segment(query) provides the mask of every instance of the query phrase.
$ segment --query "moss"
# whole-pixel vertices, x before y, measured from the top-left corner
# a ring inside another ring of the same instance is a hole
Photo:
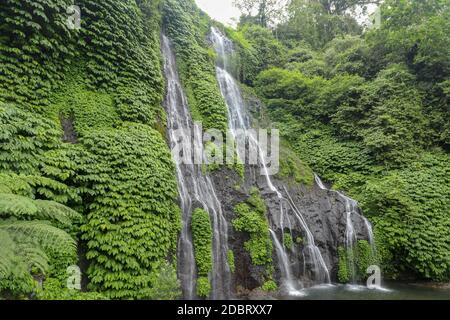
[[[235,271],[235,261],[234,254],[232,250],[228,250],[227,255],[227,259],[231,272],[234,273]]]

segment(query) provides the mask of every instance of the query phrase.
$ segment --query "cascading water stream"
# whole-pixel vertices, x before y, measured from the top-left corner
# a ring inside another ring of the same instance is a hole
[[[356,237],[354,225],[352,219],[352,215],[357,213],[356,209],[357,207],[357,202],[354,200],[346,196],[339,192],[336,193],[345,201],[346,219],[345,243],[347,255],[348,265],[351,271],[352,282],[355,283],[356,281],[356,263],[354,254],[355,248],[357,241],[357,237]]]
[[[356,215],[360,217],[364,222],[367,232],[369,243],[371,247],[371,253],[372,257],[376,257],[376,249],[372,227],[368,219],[361,215],[358,211],[358,202],[346,196],[340,192],[331,190],[326,187],[320,178],[316,173],[315,175],[315,180],[317,185],[323,190],[334,192],[345,202],[346,218],[345,245],[347,253],[347,258],[348,262],[352,275],[352,282],[356,284],[356,268],[355,263],[356,263],[354,255],[355,250],[355,246],[357,242],[357,237],[353,223],[352,216]]]
[[[298,287],[302,285],[294,279],[290,265],[288,257],[282,245],[278,239],[275,233],[272,229],[268,229],[271,235],[275,245],[276,249],[277,257],[280,263],[280,270],[282,275],[284,288],[289,295],[299,295]]]
[[[263,153],[258,141],[250,130],[250,118],[247,114],[239,86],[237,82],[229,72],[228,55],[234,51],[232,42],[216,29],[212,28],[211,35],[212,41],[220,60],[216,68],[220,89],[227,105],[229,117],[229,128],[235,138],[239,129],[246,131],[249,139],[249,143],[258,151],[260,160],[261,172],[265,177],[269,188],[277,196],[280,201],[280,225],[284,226],[283,219],[287,219],[289,227],[291,227],[291,223],[285,210],[286,208],[285,204],[291,209],[306,234],[307,240],[307,244],[305,248],[308,252],[305,256],[309,257],[315,276],[315,280],[320,283],[329,283],[330,279],[329,272],[319,249],[315,244],[313,236],[302,214],[295,205],[287,189],[284,190],[287,198],[275,187],[270,176]],[[288,256],[285,249],[280,243],[274,231],[270,230],[271,235],[274,239],[278,259],[284,282],[291,293],[297,290],[292,277],[292,271],[288,260]]]
[[[228,226],[219,201],[215,192],[213,184],[210,178],[202,173],[201,166],[192,161],[185,163],[179,162],[180,155],[174,154],[182,214],[183,225],[178,246],[178,271],[183,293],[185,299],[195,299],[196,266],[192,241],[191,227],[192,211],[197,207],[202,208],[209,213],[212,221],[213,235],[213,270],[210,276],[212,284],[211,299],[229,299],[231,292],[231,274],[227,259],[228,249]],[[191,117],[186,97],[182,88],[176,66],[176,60],[169,39],[163,34],[162,39],[162,48],[164,59],[164,68],[167,84],[167,93],[165,101],[165,106],[167,114],[167,128],[172,150],[183,140],[183,158],[187,155],[192,155],[194,147],[197,151],[202,145],[202,133],[200,127],[194,123]]]

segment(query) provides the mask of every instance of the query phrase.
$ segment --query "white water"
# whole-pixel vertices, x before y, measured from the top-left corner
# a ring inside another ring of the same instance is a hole
[[[226,299],[230,297],[231,290],[230,271],[227,260],[228,246],[228,229],[227,222],[223,214],[220,202],[215,192],[213,184],[209,176],[203,174],[200,166],[192,164],[182,164],[176,160],[176,169],[182,214],[183,225],[178,246],[178,271],[183,293],[185,299],[196,299],[195,286],[197,275],[192,240],[191,227],[192,211],[199,206],[208,212],[212,220],[213,236],[213,271],[210,275],[212,286],[211,299]],[[163,35],[162,40],[162,49],[164,57],[164,69],[167,82],[167,93],[165,103],[167,114],[167,127],[172,150],[178,142],[179,136],[175,135],[175,130],[181,130],[183,139],[196,139],[196,144],[184,144],[185,148],[194,145],[198,146],[202,145],[200,128],[192,121],[186,97],[182,88],[177,70],[175,57],[169,39]],[[183,150],[191,155],[193,150]],[[174,155],[175,160],[180,158]]]
[[[347,255],[348,267],[350,268],[352,280],[352,283],[356,283],[356,263],[354,254],[355,250],[355,246],[357,242],[357,237],[355,233],[355,230],[352,219],[352,215],[357,214],[357,202],[354,200],[346,196],[339,192],[336,193],[345,201],[346,219],[345,243]]]
[[[288,257],[282,245],[278,239],[274,231],[270,229],[268,229],[273,239],[276,249],[277,257],[280,264],[280,269],[283,281],[282,287],[286,291],[288,295],[296,295],[296,296],[300,295],[300,289],[304,289],[300,282],[295,280],[292,274]]]
[[[237,129],[244,130],[250,130],[250,118],[247,113],[240,89],[237,82],[229,72],[228,56],[233,52],[233,46],[232,42],[216,29],[212,27],[211,36],[216,51],[221,61],[216,68],[219,85],[223,96],[227,104],[229,117],[229,127],[235,137]],[[280,200],[280,225],[284,227],[283,220],[285,216],[288,221],[288,225],[291,226],[286,210],[285,204],[291,209],[306,234],[306,245],[303,253],[309,260],[309,265],[313,265],[314,280],[319,283],[330,282],[329,272],[319,249],[315,244],[314,238],[300,210],[299,211],[286,188],[284,191],[288,198],[283,197],[282,193],[275,187],[269,174],[261,148],[256,138],[249,131],[250,143],[256,145],[256,149],[259,153],[261,172],[265,177],[269,188]],[[277,238],[275,233],[271,231],[274,240],[278,258],[279,268],[282,271],[285,283],[292,285],[292,271],[289,263],[287,262],[288,256],[285,249]],[[291,290],[291,293],[295,292]]]
[[[340,198],[343,199],[345,203],[346,219],[345,244],[347,253],[348,267],[350,268],[352,275],[352,282],[356,284],[356,270],[354,252],[357,241],[357,237],[354,226],[352,218],[353,215],[358,215],[364,222],[367,232],[368,239],[371,246],[371,253],[373,257],[376,257],[376,249],[373,232],[372,226],[368,220],[358,212],[358,202],[346,196],[340,192],[331,190],[326,187],[320,178],[316,173],[315,175],[315,180],[317,185],[323,190],[334,192],[339,195]],[[352,286],[353,288],[357,288],[359,286]]]

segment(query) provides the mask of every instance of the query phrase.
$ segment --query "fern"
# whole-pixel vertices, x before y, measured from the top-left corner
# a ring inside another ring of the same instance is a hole
[[[0,247],[0,278],[5,278],[12,273],[15,267],[15,251],[16,245],[9,235],[6,231],[0,229],[0,241],[2,245]]]
[[[64,231],[55,227],[44,221],[2,221],[0,224],[0,229],[6,231],[14,238],[21,242],[37,242],[44,250],[72,252],[76,252],[76,242]]]
[[[35,204],[37,205],[38,209],[38,217],[41,219],[46,219],[59,222],[60,223],[67,226],[71,225],[73,221],[81,220],[81,215],[77,212],[59,203],[53,201],[39,200],[35,200]]]
[[[38,211],[37,207],[32,199],[26,197],[9,194],[0,194],[0,216],[8,216],[19,217],[28,216],[28,217],[36,215]]]
[[[65,226],[70,226],[72,222],[81,219],[81,215],[75,211],[63,205],[56,202],[43,200],[35,200],[22,196],[11,194],[0,193],[0,216],[13,217],[22,219],[26,218],[27,219],[48,220],[60,223]]]
[[[166,116],[162,104],[164,89],[160,51],[160,1],[108,0],[78,0],[83,14],[82,30],[68,30],[64,20],[67,6],[73,4],[73,0],[7,0],[0,10],[0,133],[0,228],[11,245],[1,256],[3,269],[12,262],[23,271],[0,279],[0,289],[18,293],[30,293],[33,289],[33,271],[61,282],[59,272],[76,259],[75,242],[62,230],[81,231],[87,246],[86,258],[90,260],[89,287],[103,291],[109,298],[151,298],[157,289],[159,269],[175,252],[180,224],[180,212],[176,205],[177,193],[175,174],[170,151],[164,139]],[[67,205],[86,212],[82,229],[75,230],[78,214],[62,205]],[[66,122],[70,122],[75,139],[65,144]],[[209,77],[215,80],[213,64],[210,60]]]
[[[28,197],[11,194],[0,194],[0,292],[7,291],[14,295],[30,293],[35,287],[33,275],[38,274],[44,275],[61,272],[69,265],[76,261],[77,253],[76,241],[65,231],[52,225],[50,221],[60,225],[70,227],[72,223],[81,218],[79,214],[71,209],[53,201],[39,200],[34,200]]]

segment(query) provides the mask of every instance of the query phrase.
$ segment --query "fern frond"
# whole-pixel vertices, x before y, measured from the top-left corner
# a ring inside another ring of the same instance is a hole
[[[0,195],[0,216],[13,217],[21,218],[24,217],[30,217],[35,216],[38,212],[38,208],[35,204],[33,200],[27,197],[12,194],[2,193]]]
[[[41,220],[55,221],[67,226],[71,225],[73,221],[81,219],[81,215],[75,211],[63,205],[53,201],[41,200],[35,200],[22,196],[4,193],[0,193],[0,216],[7,217],[15,217],[19,219],[30,218]]]
[[[8,189],[10,188],[5,185],[1,184],[0,185],[0,193],[11,193],[11,189]]]
[[[73,210],[68,207],[61,204],[53,201],[41,200],[35,200],[35,204],[38,208],[38,218],[48,220],[57,221],[65,225],[70,225],[74,221],[79,220],[83,217],[79,213]]]
[[[15,238],[20,242],[31,242],[36,241],[42,248],[45,251],[49,250],[53,252],[65,253],[69,254],[76,255],[76,241],[68,234],[64,231],[50,225],[50,224],[43,221],[5,221],[0,223],[0,230],[6,230],[14,240]]]
[[[7,278],[11,274],[12,274],[17,261],[15,254],[16,249],[16,245],[9,235],[6,231],[0,229],[0,244],[1,242],[0,249],[0,278]]]
[[[30,242],[17,243],[17,248],[19,249],[19,253],[27,265],[29,271],[33,267],[38,268],[41,273],[45,274],[49,269],[49,259],[47,255],[36,243]]]
[[[0,193],[15,194],[25,196],[32,198],[33,194],[32,186],[26,181],[24,176],[21,176],[11,172],[6,172],[4,173],[0,173]]]
[[[18,244],[8,232],[0,229],[0,291],[5,290],[15,293],[28,293],[32,291],[34,287],[34,282],[30,272],[32,266],[35,266],[45,273],[47,261],[46,261],[47,257],[41,254],[42,252],[39,248],[30,243],[29,245]]]

